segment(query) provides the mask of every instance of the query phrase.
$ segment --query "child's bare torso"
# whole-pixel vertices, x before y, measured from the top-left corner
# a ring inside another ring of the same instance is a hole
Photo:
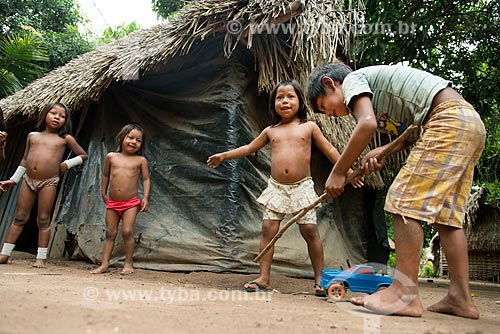
[[[29,150],[26,159],[26,172],[29,177],[35,179],[42,180],[60,176],[60,164],[67,145],[66,140],[62,138],[56,133],[36,132],[30,133],[28,138],[29,144]]]
[[[138,184],[141,168],[141,163],[142,157],[134,155],[133,156],[116,153],[110,153],[109,191],[109,197],[114,200],[118,201],[127,200],[138,197]]]
[[[271,146],[272,151],[271,164],[271,176],[277,181],[281,183],[293,183],[311,175],[310,170],[312,139],[312,129],[308,122],[304,123],[292,122],[294,123],[282,124],[268,128],[268,136]]]

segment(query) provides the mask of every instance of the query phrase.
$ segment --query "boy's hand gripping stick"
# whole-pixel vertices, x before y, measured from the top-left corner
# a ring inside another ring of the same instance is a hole
[[[300,211],[287,222],[277,233],[255,258],[253,261],[256,262],[273,247],[276,242],[289,227],[296,222],[301,218],[311,209],[315,207],[322,201],[327,198],[327,194],[323,193],[318,199],[304,208]],[[377,160],[381,160],[388,156],[392,150],[402,142],[406,140],[409,136],[417,127],[416,125],[410,125],[404,132],[393,141],[387,144],[383,150],[376,156]],[[345,185],[351,182],[357,177],[363,174],[363,168],[359,167],[352,173],[346,177]]]

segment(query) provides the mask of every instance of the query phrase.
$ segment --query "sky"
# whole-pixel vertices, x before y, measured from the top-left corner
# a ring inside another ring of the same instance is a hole
[[[105,28],[109,27],[114,28],[123,23],[128,24],[134,21],[143,28],[147,28],[159,22],[151,8],[151,0],[77,0],[80,6],[81,13],[87,17],[92,22],[87,27],[96,34],[100,34]]]

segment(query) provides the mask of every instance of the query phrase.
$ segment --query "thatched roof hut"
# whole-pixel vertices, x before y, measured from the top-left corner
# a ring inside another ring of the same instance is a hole
[[[173,270],[232,270],[245,272],[258,270],[252,260],[258,249],[261,214],[255,200],[265,186],[269,171],[269,150],[250,157],[227,162],[215,171],[205,166],[206,157],[213,153],[244,144],[257,135],[269,121],[266,108],[268,93],[278,81],[293,78],[304,84],[310,70],[319,64],[338,61],[338,57],[348,57],[355,37],[350,29],[362,19],[362,2],[355,8],[346,8],[343,1],[268,1],[207,0],[192,2],[169,22],[133,33],[126,37],[82,55],[31,84],[21,91],[0,101],[11,133],[11,142],[22,142],[45,104],[56,100],[64,102],[73,110],[78,140],[87,150],[90,159],[80,168],[65,175],[52,221],[76,241],[76,249],[64,248],[74,257],[82,256],[98,262],[104,231],[104,206],[99,197],[100,177],[105,154],[114,148],[114,136],[123,124],[134,121],[142,123],[148,135],[147,157],[150,162],[152,188],[149,213],[139,215],[135,228],[137,239],[135,262],[138,267]],[[337,267],[348,259],[353,263],[369,261],[366,246],[374,234],[378,246],[386,241],[382,232],[372,233],[374,208],[363,204],[368,191],[347,190],[343,198],[326,203],[318,213],[328,267]],[[298,275],[310,275],[310,266],[301,237],[296,230],[284,236],[277,245],[275,260],[277,270]],[[333,142],[342,150],[354,123],[352,119],[330,120],[316,116],[316,120]],[[317,154],[313,159],[313,173],[320,193],[330,164]],[[8,225],[13,213],[16,192],[0,197],[3,226]],[[11,164],[1,172],[4,177],[14,170],[22,154],[22,147],[10,145]],[[54,233],[53,242],[62,244],[67,234]],[[374,177],[367,181],[374,189],[381,185],[380,178]],[[121,248],[116,246],[117,255],[123,255]]]

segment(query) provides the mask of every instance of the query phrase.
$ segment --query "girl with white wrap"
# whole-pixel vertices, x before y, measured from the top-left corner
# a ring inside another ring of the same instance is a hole
[[[5,191],[17,184],[20,184],[17,206],[13,221],[7,233],[4,244],[0,253],[0,264],[7,263],[17,240],[29,218],[34,202],[38,199],[37,225],[39,229],[38,238],[38,251],[34,267],[42,268],[46,266],[47,248],[49,243],[51,214],[55,200],[59,177],[70,168],[80,165],[87,158],[87,154],[70,133],[71,129],[70,112],[64,104],[59,102],[54,102],[47,105],[42,111],[38,125],[38,132],[32,132],[28,134],[24,154],[19,166],[10,179],[0,182],[0,190]],[[61,162],[64,152],[68,147],[75,153],[76,157]]]

